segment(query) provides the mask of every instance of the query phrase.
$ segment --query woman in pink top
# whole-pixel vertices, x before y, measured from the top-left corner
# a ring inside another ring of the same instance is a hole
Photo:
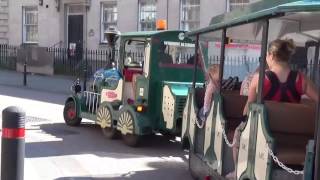
[[[219,65],[217,64],[213,64],[215,65],[211,65],[208,69],[207,78],[209,82],[206,88],[204,100],[204,104],[203,108],[199,111],[197,120],[196,122],[199,128],[202,128],[206,119],[207,116],[211,108],[212,97],[214,93],[215,93],[219,86]]]
[[[248,74],[244,79],[241,84],[240,93],[240,95],[244,96],[248,96],[248,95],[250,84],[255,74],[259,73],[259,67],[253,72]]]

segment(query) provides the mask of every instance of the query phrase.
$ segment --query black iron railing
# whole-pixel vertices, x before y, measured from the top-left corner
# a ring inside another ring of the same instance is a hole
[[[54,73],[56,74],[65,75],[78,76],[82,76],[86,70],[88,77],[92,76],[94,72],[101,68],[108,66],[110,64],[111,56],[111,51],[109,50],[87,50],[89,49],[73,51],[67,48],[48,48],[48,52],[52,53],[52,54],[54,58]]]
[[[0,44],[0,69],[16,70],[17,52],[17,47],[4,44]]]
[[[53,66],[55,75],[66,75],[84,78],[85,77],[90,78],[98,69],[111,66],[111,59],[112,53],[110,49],[101,49],[97,50],[83,49],[78,49],[74,51],[67,48],[52,47],[46,49],[53,57]],[[259,58],[255,57],[241,56],[225,56],[225,62],[224,77],[237,76],[241,79],[250,72],[254,72],[259,63]],[[0,69],[16,70],[16,65],[19,47],[0,44]],[[310,59],[308,60],[295,62],[292,67],[303,72],[314,81],[318,82],[319,79],[315,73],[319,71],[319,65],[313,65],[315,64],[314,60]],[[133,51],[127,51],[125,55],[125,62],[129,56],[131,60],[129,61],[138,63],[144,60],[144,53],[140,51],[139,52]],[[176,57],[176,62],[183,63],[193,64],[195,58],[193,54],[182,54],[178,57]],[[219,56],[202,57],[207,59],[209,64],[219,64],[220,60]],[[115,56],[118,57],[118,51],[116,51]],[[85,72],[88,74],[85,76]]]

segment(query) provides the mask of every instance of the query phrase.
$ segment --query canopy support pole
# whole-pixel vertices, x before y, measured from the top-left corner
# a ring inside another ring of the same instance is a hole
[[[220,57],[219,74],[220,85],[219,88],[219,93],[221,93],[222,89],[221,90],[222,86],[222,83],[224,71],[225,56],[225,52],[226,38],[226,31],[227,31],[225,27],[222,31],[221,49],[220,53]]]
[[[259,76],[258,91],[257,103],[262,104],[263,102],[263,84],[265,75],[266,63],[267,52],[268,40],[269,25],[269,21],[267,18],[263,23],[262,41],[261,51],[260,64]]]

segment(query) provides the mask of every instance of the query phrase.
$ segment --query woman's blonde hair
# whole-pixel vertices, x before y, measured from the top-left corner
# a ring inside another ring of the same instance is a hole
[[[288,62],[293,54],[295,53],[295,49],[296,47],[294,41],[291,39],[287,39],[283,40],[279,39],[277,39],[273,41],[269,44],[268,51],[269,53],[276,57],[276,60],[283,62]]]
[[[219,74],[219,65],[218,64],[214,64],[212,65],[208,68],[208,72],[211,78],[213,79],[213,78],[215,74]]]

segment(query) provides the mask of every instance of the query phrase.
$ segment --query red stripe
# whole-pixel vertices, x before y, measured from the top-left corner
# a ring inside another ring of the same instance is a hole
[[[23,128],[14,128],[16,129],[10,128],[3,128],[2,131],[2,137],[5,138],[9,139],[24,138],[25,136],[25,129]]]

